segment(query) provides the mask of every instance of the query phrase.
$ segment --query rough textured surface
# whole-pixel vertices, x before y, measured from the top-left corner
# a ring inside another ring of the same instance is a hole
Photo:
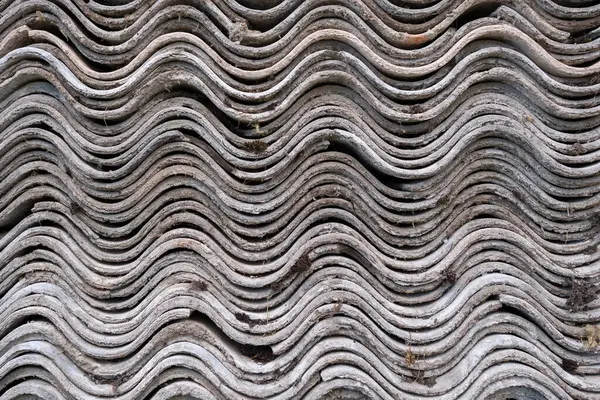
[[[600,5],[591,0],[160,0],[0,0],[0,398],[83,399],[488,399],[600,399],[600,251]]]

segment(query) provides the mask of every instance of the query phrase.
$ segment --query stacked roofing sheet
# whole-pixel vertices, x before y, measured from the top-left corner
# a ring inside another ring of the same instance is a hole
[[[81,399],[488,399],[600,399],[600,262],[600,5],[591,0],[0,0],[0,398]]]

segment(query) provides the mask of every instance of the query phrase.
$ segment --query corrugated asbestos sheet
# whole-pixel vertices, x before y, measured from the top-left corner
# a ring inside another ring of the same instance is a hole
[[[600,250],[600,4],[589,0],[0,0],[0,399],[399,399],[600,399]]]

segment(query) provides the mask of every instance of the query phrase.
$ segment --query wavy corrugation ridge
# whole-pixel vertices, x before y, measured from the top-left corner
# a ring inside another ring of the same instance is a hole
[[[330,399],[596,399],[600,397],[600,251],[600,6],[593,1],[387,0],[216,0],[210,1],[0,0],[0,399]]]

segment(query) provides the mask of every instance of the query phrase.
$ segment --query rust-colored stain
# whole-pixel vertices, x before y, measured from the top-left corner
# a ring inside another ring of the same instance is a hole
[[[406,45],[413,46],[418,46],[423,44],[431,40],[430,35],[424,34],[419,34],[415,35],[409,35],[405,41]]]

